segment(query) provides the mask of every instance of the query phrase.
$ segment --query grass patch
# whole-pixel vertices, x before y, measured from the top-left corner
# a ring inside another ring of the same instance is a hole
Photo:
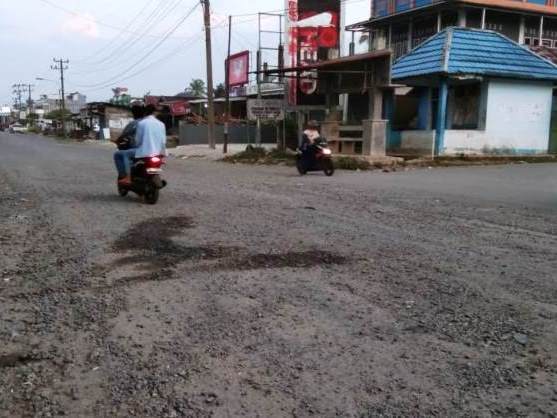
[[[222,161],[230,163],[256,164],[269,165],[277,165],[281,164],[288,165],[295,165],[296,156],[292,152],[282,151],[275,149],[269,151],[261,147],[248,146],[245,151],[223,158]]]
[[[350,170],[355,171],[359,170],[364,171],[371,169],[375,167],[368,161],[360,158],[349,157],[345,156],[334,157],[335,168],[343,170]]]

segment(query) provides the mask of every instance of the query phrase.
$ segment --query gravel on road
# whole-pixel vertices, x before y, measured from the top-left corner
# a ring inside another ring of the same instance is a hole
[[[109,148],[55,141],[41,137],[0,134],[0,394],[0,417],[260,417],[428,417],[557,416],[557,164],[424,170],[398,173],[340,173],[331,179],[318,174],[299,178],[292,168],[231,165],[208,161],[171,159],[165,174],[170,183],[157,206],[144,205],[137,197],[118,197]]]

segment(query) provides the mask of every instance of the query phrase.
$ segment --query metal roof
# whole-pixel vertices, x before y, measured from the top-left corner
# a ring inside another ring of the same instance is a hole
[[[523,14],[553,16],[557,15],[557,7],[553,4],[546,4],[544,0],[533,1],[509,0],[423,0],[412,3],[408,2],[400,2],[400,6],[398,11],[394,10],[386,14],[371,16],[369,19],[346,26],[346,30],[351,31],[368,31],[375,23],[384,22],[391,22],[395,19],[405,16],[410,16],[427,11],[433,12],[440,9],[455,10],[456,7],[461,6],[484,7],[488,9]]]
[[[557,81],[557,66],[554,64],[497,32],[457,27],[451,27],[435,35],[406,55],[398,59],[393,65],[392,78],[399,81],[406,79],[430,75],[475,75],[523,79],[546,80]]]

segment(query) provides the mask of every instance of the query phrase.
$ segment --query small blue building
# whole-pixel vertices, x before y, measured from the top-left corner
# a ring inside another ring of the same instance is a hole
[[[557,80],[557,66],[502,35],[496,32],[464,28],[450,27],[437,34],[395,62],[392,71],[393,83],[413,87],[406,89],[398,89],[398,99],[390,106],[391,132],[391,141],[398,150],[430,155],[481,154],[544,154],[551,148],[550,135],[554,85]]]

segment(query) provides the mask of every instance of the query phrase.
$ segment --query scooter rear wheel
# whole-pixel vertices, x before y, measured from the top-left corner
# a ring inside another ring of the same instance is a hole
[[[332,160],[329,159],[329,160],[324,161],[323,166],[323,170],[325,174],[325,175],[329,177],[334,175],[335,171],[334,165]]]
[[[159,196],[159,190],[154,184],[150,183],[146,185],[146,187],[144,197],[146,203],[152,205],[156,204],[158,202]]]
[[[118,185],[118,192],[121,197],[126,197],[128,194],[129,190],[126,188],[120,185]]]

